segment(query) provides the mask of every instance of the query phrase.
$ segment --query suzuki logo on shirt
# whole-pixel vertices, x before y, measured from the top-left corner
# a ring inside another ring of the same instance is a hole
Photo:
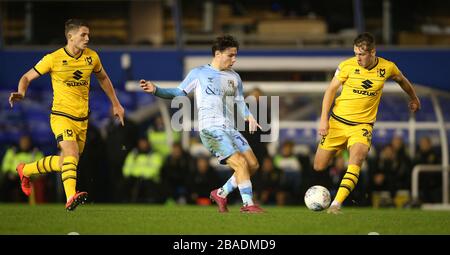
[[[82,74],[84,74],[80,71],[78,70],[73,73],[74,74],[73,79],[74,77],[77,81],[78,80],[82,78]]]
[[[361,86],[366,89],[372,88],[372,84],[374,83],[369,80],[366,80],[362,82],[363,84]]]

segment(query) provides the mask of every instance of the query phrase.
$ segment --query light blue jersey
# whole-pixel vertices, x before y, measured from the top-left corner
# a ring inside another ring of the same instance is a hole
[[[250,149],[248,143],[241,133],[234,128],[234,104],[236,104],[238,112],[243,118],[247,119],[250,113],[244,101],[242,81],[239,75],[234,70],[227,70],[221,71],[214,68],[208,64],[196,68],[191,71],[178,87],[187,94],[194,90],[197,104],[200,135],[202,142],[209,151],[218,158],[221,164],[226,164],[226,159],[238,151],[244,152]]]
[[[234,129],[233,105],[236,104],[239,113],[243,118],[247,119],[250,113],[244,101],[242,81],[239,75],[233,70],[227,70],[221,71],[208,64],[192,69],[186,77],[178,87],[187,94],[194,91],[198,110],[198,114],[199,130],[207,129],[217,127],[228,129]]]

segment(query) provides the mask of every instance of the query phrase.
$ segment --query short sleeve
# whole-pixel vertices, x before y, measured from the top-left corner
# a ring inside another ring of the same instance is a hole
[[[98,73],[102,71],[103,68],[100,58],[97,53],[93,53],[96,55],[94,55],[95,57],[93,61],[94,61],[94,66],[93,71],[94,73]]]
[[[236,92],[235,94],[236,100],[244,100],[243,86],[242,81],[239,75],[237,75],[237,83],[238,81]]]
[[[391,62],[392,63],[390,73],[390,77],[395,76],[401,74],[401,72],[395,63]]]
[[[197,77],[197,69],[193,69],[195,70],[191,70],[185,78],[178,87],[178,88],[182,90],[187,94],[188,94],[197,87],[198,81],[199,81],[199,77]]]
[[[335,75],[334,75],[337,79],[343,83],[348,79],[348,68],[345,67],[349,66],[344,64],[345,63],[340,63],[338,67],[335,72]]]
[[[39,75],[42,75],[47,73],[51,71],[53,64],[53,57],[49,54],[47,54],[33,67],[35,71],[39,73]]]

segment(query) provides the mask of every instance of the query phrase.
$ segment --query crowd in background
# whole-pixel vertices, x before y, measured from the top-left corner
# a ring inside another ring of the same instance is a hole
[[[167,144],[168,137],[161,117],[157,116],[148,128],[144,129],[126,118],[124,128],[112,117],[102,130],[92,125],[88,129],[86,148],[80,160],[78,173],[77,188],[89,192],[91,201],[98,203],[152,203],[163,204],[167,203],[208,205],[210,191],[226,181],[232,174],[231,169],[218,163],[194,137],[188,151],[183,149],[178,133],[173,136],[174,142],[171,146]],[[395,135],[391,142],[380,147],[372,146],[369,157],[363,166],[359,183],[346,202],[349,205],[384,207],[401,207],[414,206],[421,202],[438,203],[442,201],[442,177],[440,172],[420,174],[420,201],[410,200],[411,173],[414,166],[418,164],[441,164],[440,151],[433,147],[430,138],[425,136],[420,139],[415,157],[408,155],[403,138]],[[311,165],[312,153],[298,153],[294,142],[289,140],[283,141],[275,155],[270,155],[267,149],[267,143],[259,143],[258,138],[262,132],[252,135],[244,132],[260,163],[260,168],[252,178],[256,199],[259,203],[279,206],[303,204],[303,195],[308,187],[319,184],[328,188],[332,195],[336,194],[341,179],[345,173],[347,166],[348,154],[345,150],[337,156],[324,172],[315,172]],[[20,190],[20,182],[14,167],[20,162],[31,162],[43,156],[39,149],[34,147],[30,136],[23,135],[17,145],[7,149],[2,157],[0,181],[0,202],[26,202],[27,200]],[[62,193],[57,193],[62,187],[59,174],[48,174],[33,179],[33,203],[49,203],[63,200]],[[239,197],[230,196],[230,202],[239,202]]]

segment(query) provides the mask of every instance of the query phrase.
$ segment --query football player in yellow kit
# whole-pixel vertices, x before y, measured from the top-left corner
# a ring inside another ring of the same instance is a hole
[[[375,122],[383,87],[387,79],[391,79],[398,83],[410,98],[409,107],[411,111],[415,112],[420,109],[420,102],[412,85],[393,62],[376,56],[375,41],[374,37],[368,33],[363,33],[354,38],[354,50],[355,56],[340,63],[330,84],[326,90],[323,98],[321,118],[318,132],[322,137],[317,150],[314,161],[314,170],[320,171],[325,169],[336,152],[348,149],[350,154],[347,170],[341,182],[337,193],[327,213],[338,214],[344,201],[355,187],[358,181],[361,166],[368,154],[371,143],[373,126]],[[337,90],[342,87],[341,93],[334,101]],[[330,113],[333,100],[334,106]]]
[[[117,97],[112,84],[100,61],[98,54],[87,47],[89,40],[89,27],[83,20],[71,19],[65,22],[65,34],[67,41],[66,46],[46,55],[31,69],[22,76],[18,85],[18,91],[10,94],[9,101],[12,108],[15,102],[24,99],[28,87],[31,81],[47,73],[51,75],[53,94],[53,100],[50,121],[51,128],[61,152],[60,156],[55,155],[49,156],[29,164],[19,164],[16,169],[20,177],[22,190],[28,197],[31,193],[30,176],[36,174],[43,174],[53,172],[61,172],[67,202],[66,209],[71,212],[80,204],[85,202],[87,198],[87,192],[78,192],[76,188],[77,168],[79,156],[83,151],[86,139],[86,134],[88,125],[90,77],[93,72],[111,102],[114,115],[118,117],[123,126],[124,110]]]

